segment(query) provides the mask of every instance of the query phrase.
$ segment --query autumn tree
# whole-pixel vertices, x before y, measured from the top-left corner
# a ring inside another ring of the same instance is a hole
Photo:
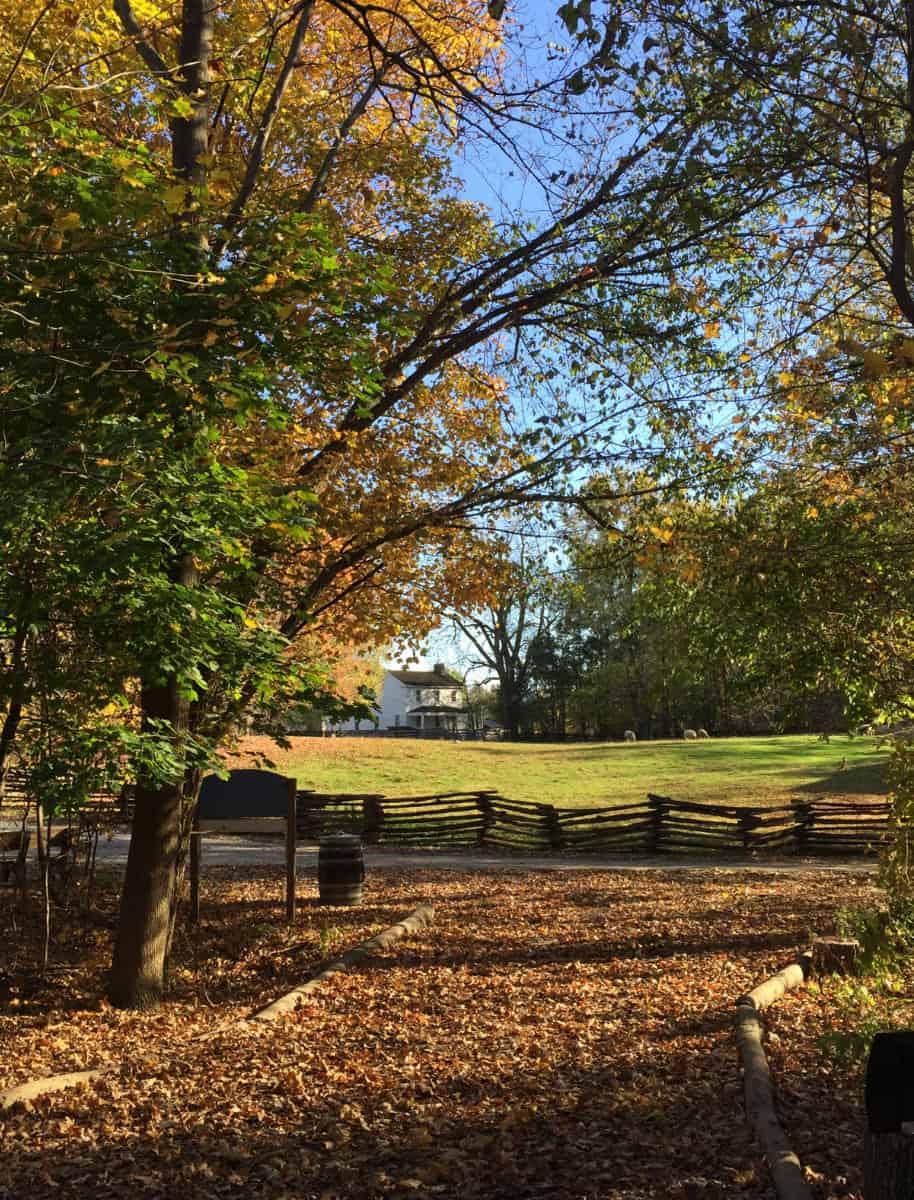
[[[470,671],[485,672],[482,683],[496,683],[500,722],[509,739],[517,740],[521,732],[530,682],[531,650],[537,638],[542,636],[547,624],[547,604],[548,580],[541,566],[522,553],[517,558],[504,560],[501,578],[488,604],[463,613],[455,611],[449,614],[449,621],[464,643],[465,660]]]
[[[3,594],[6,720],[15,726],[30,687],[29,630],[55,622],[97,667],[86,706],[139,702],[140,724],[122,723],[122,742],[139,790],[109,993],[116,1004],[145,1008],[160,999],[178,872],[200,776],[242,710],[322,689],[320,674],[291,650],[297,638],[331,626],[340,641],[377,641],[430,627],[442,599],[466,609],[478,598],[487,560],[472,522],[558,490],[561,472],[642,435],[634,415],[651,403],[658,430],[688,417],[684,405],[637,390],[637,373],[653,369],[657,354],[696,367],[707,361],[720,309],[746,286],[740,236],[784,187],[766,180],[733,189],[733,163],[746,161],[746,144],[729,137],[739,86],[714,89],[686,72],[675,44],[650,56],[614,18],[596,29],[569,8],[564,22],[580,36],[551,79],[521,87],[510,74],[510,44],[479,4],[367,6],[342,0],[310,0],[269,8],[185,0],[175,8],[116,0],[112,9],[23,5],[8,13],[0,56],[0,117],[4,149],[0,196],[3,545],[14,550]],[[485,137],[525,170],[538,210],[499,225],[460,195],[449,162],[458,145]],[[711,261],[720,276],[721,298],[683,286]],[[543,409],[553,373],[568,369],[581,386]],[[532,392],[533,412],[512,408],[507,378]],[[28,547],[35,536],[51,569],[29,575]]]

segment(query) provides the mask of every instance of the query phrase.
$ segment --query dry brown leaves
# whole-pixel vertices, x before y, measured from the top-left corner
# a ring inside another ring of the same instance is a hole
[[[274,874],[209,870],[202,929],[179,939],[172,1004],[148,1018],[116,1012],[99,999],[108,932],[73,926],[71,969],[40,985],[9,969],[0,1026],[0,1088],[40,1075],[100,1065],[116,1068],[110,1078],[90,1088],[49,1096],[0,1118],[0,1197],[50,1197],[353,1198],[452,1197],[475,1200],[767,1197],[773,1195],[760,1155],[745,1125],[732,1027],[733,1000],[786,962],[808,929],[830,930],[836,907],[872,900],[870,881],[855,875],[612,872],[472,873],[373,871],[364,907],[353,910],[304,907],[295,930],[284,928]],[[814,1043],[833,1015],[827,989],[785,997],[771,1013],[769,1046],[786,1126],[820,1196],[857,1195],[863,1122],[859,1079],[829,1067]],[[437,905],[434,925],[325,987],[308,1007],[268,1028],[238,1022],[208,1038],[219,1024],[286,990],[327,958],[396,920],[423,899]]]

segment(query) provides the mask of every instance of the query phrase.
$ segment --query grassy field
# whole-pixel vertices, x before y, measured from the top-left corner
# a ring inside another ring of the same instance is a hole
[[[774,804],[802,794],[827,794],[879,798],[885,794],[883,773],[888,751],[875,748],[872,739],[834,736],[828,744],[810,735],[680,742],[565,744],[454,743],[445,741],[339,738],[298,738],[289,752],[271,755],[281,770],[298,778],[300,787],[329,792],[371,792],[407,796],[433,792],[492,788],[509,798],[573,807],[641,801],[649,791],[685,800],[714,803]]]

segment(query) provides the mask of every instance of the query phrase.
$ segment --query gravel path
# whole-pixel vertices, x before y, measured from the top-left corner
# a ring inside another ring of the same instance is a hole
[[[724,856],[644,855],[550,855],[492,851],[443,849],[438,851],[403,847],[365,846],[364,853],[366,866],[371,869],[414,867],[456,871],[503,870],[592,871],[596,870],[667,871],[721,869],[735,872],[748,870],[764,872],[805,871],[869,873],[876,870],[876,860],[856,858],[729,858]],[[214,833],[206,836],[203,845],[203,864],[214,866],[232,866],[282,865],[286,859],[282,839],[238,834],[229,836]],[[120,868],[126,865],[130,836],[126,829],[99,840],[97,858],[99,863]],[[298,865],[306,870],[317,865],[318,844],[300,843],[298,849]],[[0,820],[0,830],[19,828],[7,820]],[[34,844],[30,857],[35,858]]]
[[[865,873],[876,870],[875,860],[791,858],[776,859],[736,859],[714,856],[548,855],[488,852],[475,850],[459,851],[366,846],[364,852],[366,867],[372,869],[412,867],[455,871],[506,870],[592,871],[597,870],[661,870],[665,871],[721,869],[733,871],[850,871]],[[283,865],[285,848],[280,841],[247,837],[210,835],[203,840],[202,865]],[[129,833],[118,833],[112,839],[99,841],[98,860],[107,864],[122,865],[126,863]],[[299,869],[316,867],[318,848],[317,844],[300,844],[298,850]]]

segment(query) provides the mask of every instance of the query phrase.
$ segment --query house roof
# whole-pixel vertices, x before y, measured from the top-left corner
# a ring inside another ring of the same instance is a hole
[[[417,671],[391,670],[389,673],[400,682],[409,686],[463,687],[461,681],[452,675],[440,664],[436,664],[435,669],[430,671]]]

